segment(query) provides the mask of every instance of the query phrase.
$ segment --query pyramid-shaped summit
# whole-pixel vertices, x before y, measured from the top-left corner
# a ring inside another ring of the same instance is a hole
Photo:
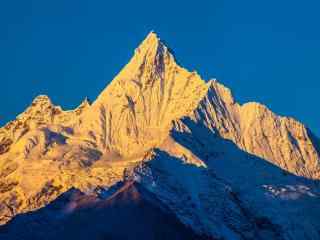
[[[132,58],[128,63],[105,89],[93,104],[92,109],[84,118],[82,122],[89,122],[86,126],[87,130],[95,129],[94,138],[98,140],[100,146],[106,149],[111,149],[125,155],[134,153],[143,149],[148,149],[163,140],[163,137],[167,136],[172,121],[185,115],[190,111],[195,108],[199,101],[205,94],[208,88],[205,82],[196,73],[188,71],[178,65],[167,47],[162,43],[154,32],[151,32],[136,50]],[[106,131],[99,131],[105,123],[100,121],[102,119],[108,124]]]
[[[134,54],[129,62],[122,70],[119,74],[113,81],[113,82],[120,78],[121,79],[132,79],[138,82],[142,82],[143,80],[147,80],[151,83],[154,82],[149,79],[146,79],[141,77],[146,71],[150,71],[147,73],[154,76],[147,76],[146,78],[157,76],[155,77],[160,78],[165,78],[165,72],[172,68],[178,67],[175,61],[174,57],[170,51],[159,38],[156,33],[152,31],[147,36],[135,50]]]
[[[137,50],[141,51],[146,50],[158,50],[159,47],[162,48],[166,47],[161,41],[157,34],[153,31],[151,31],[145,38],[141,43],[138,48]]]
[[[135,51],[135,54],[142,55],[142,56],[149,55],[149,57],[154,57],[158,55],[167,54],[172,54],[169,49],[160,38],[155,31],[151,31],[140,44]]]

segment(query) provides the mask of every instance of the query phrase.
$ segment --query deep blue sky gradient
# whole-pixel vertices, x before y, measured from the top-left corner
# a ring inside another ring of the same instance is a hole
[[[134,50],[152,29],[173,49],[179,63],[190,70],[197,70],[204,79],[216,78],[231,88],[237,100],[241,102],[254,101],[262,102],[278,114],[292,116],[306,124],[320,136],[320,118],[319,103],[320,77],[320,13],[320,1],[274,0],[265,1],[245,0],[169,1],[165,0],[159,1],[60,0],[51,1],[47,0],[12,0],[0,2],[0,125],[12,119],[29,105],[34,97],[40,94],[48,94],[55,104],[61,105],[67,109],[76,107],[86,95],[93,100],[129,60]]]

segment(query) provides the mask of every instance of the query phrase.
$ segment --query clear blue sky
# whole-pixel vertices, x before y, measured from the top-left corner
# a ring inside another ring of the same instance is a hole
[[[0,124],[12,119],[29,105],[33,98],[39,94],[48,94],[55,103],[69,109],[77,106],[86,95],[93,100],[127,62],[137,46],[150,30],[155,30],[161,38],[173,49],[178,60],[183,66],[191,70],[197,70],[204,79],[216,78],[232,89],[236,99],[242,103],[248,101],[258,101],[265,104],[278,114],[292,116],[305,123],[319,136],[320,130],[319,92],[320,88],[320,1],[274,0],[263,1],[249,0],[165,1],[157,1],[61,0],[19,0],[2,1],[0,4]]]

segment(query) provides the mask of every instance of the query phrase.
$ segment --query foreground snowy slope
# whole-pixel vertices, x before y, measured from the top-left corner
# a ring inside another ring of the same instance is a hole
[[[71,111],[65,111],[53,104],[47,96],[41,96],[35,99],[30,107],[16,119],[0,129],[0,222],[4,224],[16,215],[43,207],[71,188],[76,188],[89,196],[96,188],[109,188],[122,181],[137,182],[157,198],[185,225],[197,235],[228,239],[320,239],[319,210],[319,157],[320,141],[302,124],[291,118],[277,116],[266,107],[257,103],[237,104],[229,89],[215,80],[205,81],[195,72],[190,72],[178,65],[169,50],[152,31],[137,49],[130,61],[92,104],[85,100],[79,107]]]

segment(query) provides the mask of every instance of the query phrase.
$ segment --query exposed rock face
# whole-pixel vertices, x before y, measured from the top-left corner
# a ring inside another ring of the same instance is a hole
[[[136,50],[131,60],[91,105],[86,99],[76,110],[65,111],[51,103],[47,96],[39,96],[26,111],[0,130],[0,223],[5,223],[17,214],[27,212],[44,206],[74,186],[87,194],[97,187],[111,187],[124,178],[136,181],[162,201],[177,217],[181,222],[190,227],[198,234],[227,239],[319,239],[319,193],[318,180],[320,176],[319,161],[319,140],[302,124],[291,118],[277,116],[266,107],[257,103],[238,104],[234,99],[230,90],[215,80],[205,82],[197,73],[188,71],[178,65],[167,48],[152,31]]]

